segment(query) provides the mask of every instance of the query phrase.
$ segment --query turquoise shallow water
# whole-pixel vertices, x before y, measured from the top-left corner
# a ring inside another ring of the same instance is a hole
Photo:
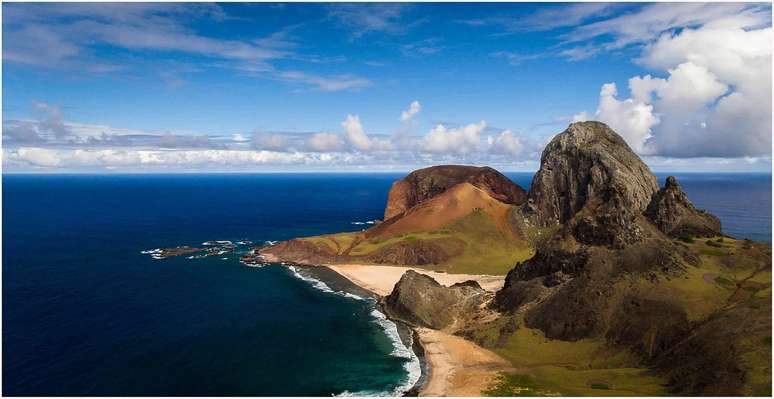
[[[395,392],[415,381],[418,364],[406,347],[398,342],[396,328],[375,312],[374,301],[336,278],[282,267],[249,268],[240,264],[234,255],[196,260],[176,258],[156,262],[139,251],[161,247],[198,244],[208,240],[250,240],[258,242],[364,228],[361,223],[381,217],[390,185],[401,175],[282,174],[274,175],[3,176],[3,393],[9,395],[318,395]],[[728,234],[771,242],[771,175],[712,175],[690,174],[677,177],[694,203],[719,215]],[[508,174],[514,181],[527,188],[533,174]]]

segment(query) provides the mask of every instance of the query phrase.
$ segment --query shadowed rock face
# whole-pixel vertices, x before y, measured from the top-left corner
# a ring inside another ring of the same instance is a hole
[[[533,224],[544,227],[561,224],[581,242],[598,245],[619,245],[640,239],[634,219],[644,211],[658,189],[657,180],[650,170],[629,147],[624,140],[606,125],[599,122],[582,122],[571,124],[568,129],[556,136],[546,147],[541,158],[541,167],[533,179],[524,213]]]
[[[670,390],[676,393],[705,394],[737,394],[744,383],[745,366],[740,347],[747,333],[755,331],[756,336],[767,335],[771,325],[770,310],[756,311],[765,304],[740,304],[720,308],[705,319],[689,321],[687,309],[680,296],[652,293],[660,284],[685,278],[687,270],[704,262],[697,254],[672,238],[686,236],[715,236],[721,234],[720,222],[715,216],[694,207],[673,176],[659,191],[656,178],[615,132],[599,122],[575,123],[551,141],[542,155],[541,167],[534,179],[523,212],[529,223],[543,227],[560,226],[539,243],[534,257],[518,265],[508,273],[503,289],[496,293],[493,306],[504,313],[522,312],[525,326],[541,330],[547,338],[574,341],[588,338],[606,340],[610,346],[627,348],[639,356],[642,362],[667,377]]]
[[[442,193],[453,186],[466,182],[471,184],[485,191],[494,198],[505,203],[518,205],[526,201],[526,191],[492,168],[454,165],[442,165],[421,169],[413,172],[404,178],[394,183],[389,193],[387,204],[384,215],[384,221],[401,214],[421,203]]]
[[[721,234],[721,224],[719,219],[703,210],[696,209],[681,188],[675,177],[669,176],[666,180],[665,186],[654,195],[645,213],[646,217],[663,232],[671,237],[694,236],[716,236]]]
[[[470,281],[456,284],[450,287],[443,286],[427,275],[408,270],[396,284],[391,294],[384,298],[384,310],[388,316],[414,325],[438,329],[442,329],[456,323],[460,323],[469,318],[490,296],[487,292],[480,287],[475,281]]]

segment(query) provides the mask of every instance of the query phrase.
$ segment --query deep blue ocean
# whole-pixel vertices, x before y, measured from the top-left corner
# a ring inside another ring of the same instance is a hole
[[[254,268],[240,264],[235,255],[191,260],[180,257],[157,261],[139,252],[149,249],[183,245],[199,245],[206,240],[281,240],[299,236],[360,229],[354,223],[381,218],[391,182],[403,176],[396,174],[265,174],[249,175],[4,175],[2,197],[3,395],[222,395],[325,396],[344,393],[399,393],[417,380],[418,361],[397,336],[395,325],[382,319],[371,299],[334,276],[320,276],[277,266]],[[684,174],[677,177],[693,202],[719,216],[727,234],[771,243],[771,176],[767,174]],[[532,173],[507,174],[522,187],[528,188]],[[323,277],[327,287],[313,279]]]

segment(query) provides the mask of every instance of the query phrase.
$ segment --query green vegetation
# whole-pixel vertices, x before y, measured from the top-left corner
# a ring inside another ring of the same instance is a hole
[[[650,374],[647,369],[636,367],[637,358],[626,350],[613,350],[607,347],[602,340],[594,340],[586,339],[573,342],[547,339],[541,331],[524,327],[520,320],[513,320],[507,317],[503,317],[484,325],[472,333],[474,340],[491,349],[508,360],[535,384],[541,391],[573,396],[598,396],[665,395],[664,381]],[[489,391],[502,393],[511,387],[524,388],[522,379],[509,384],[508,380],[499,380]],[[500,339],[500,332],[509,323],[516,322],[519,326],[511,335],[504,339]],[[608,389],[602,388],[596,384],[604,384]]]
[[[606,345],[604,338],[579,340],[572,342],[548,339],[541,331],[524,326],[521,315],[503,316],[470,332],[471,339],[504,357],[539,389],[564,395],[619,396],[635,395],[646,396],[666,394],[665,381],[641,366],[639,358],[627,350],[614,349]],[[733,303],[769,312],[771,289],[770,251],[765,246],[753,245],[726,237],[718,244],[720,238],[713,237],[709,246],[705,240],[696,240],[685,248],[702,255],[699,265],[684,264],[685,272],[681,275],[654,282],[642,279],[620,281],[616,291],[635,290],[646,293],[660,300],[672,301],[685,311],[690,321],[699,321]],[[757,331],[734,342],[747,371],[746,381],[743,389],[744,395],[768,395],[771,390],[771,333],[767,328],[764,333]],[[522,380],[499,379],[486,394],[513,394],[512,386],[519,388],[533,388]]]
[[[453,273],[504,275],[518,263],[534,256],[534,248],[528,240],[517,239],[512,235],[505,235],[485,211],[478,209],[469,214],[453,221],[442,229],[430,231],[419,231],[408,234],[394,236],[365,238],[364,232],[355,232],[334,234],[302,238],[302,240],[309,241],[331,254],[348,254],[355,257],[366,256],[380,249],[402,242],[432,241],[449,253],[459,253],[447,262],[435,265],[420,265],[416,267]]]
[[[505,236],[497,227],[490,217],[484,211],[476,211],[451,223],[448,227],[454,237],[465,243],[464,253],[454,258],[446,265],[441,265],[440,269],[453,273],[463,273],[501,275],[505,274],[519,262],[526,260],[534,256],[534,249],[527,241],[515,239],[511,236]]]
[[[498,373],[494,384],[482,392],[484,396],[507,397],[534,396],[559,396],[559,394],[545,390],[541,387],[528,375],[507,373]]]
[[[719,284],[721,285],[730,287],[735,286],[735,284],[732,280],[728,278],[723,276],[718,276],[720,277],[716,277],[714,281]]]
[[[695,242],[693,238],[688,236],[683,236],[678,239],[683,242],[691,244]]]
[[[698,251],[703,255],[712,256],[723,256],[727,254],[722,250],[720,249],[708,248],[703,248]]]

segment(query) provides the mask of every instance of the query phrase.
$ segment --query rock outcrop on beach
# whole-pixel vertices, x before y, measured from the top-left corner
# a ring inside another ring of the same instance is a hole
[[[494,198],[504,203],[518,205],[524,202],[526,198],[526,192],[499,172],[489,167],[480,167],[456,165],[440,165],[417,170],[400,180],[394,183],[389,193],[384,215],[384,221],[400,215],[417,205],[436,196],[461,183],[468,183],[484,191]]]
[[[481,288],[475,281],[471,281],[455,284],[450,287],[444,287],[429,276],[409,270],[401,278],[394,288],[391,294],[384,298],[384,310],[391,319],[400,320],[415,326],[427,327],[441,330],[455,324],[463,324],[479,311],[480,307],[491,298],[491,294]]]
[[[703,210],[696,209],[681,188],[674,176],[669,176],[664,187],[655,194],[647,208],[645,214],[650,221],[666,234],[673,237],[690,237],[695,236],[708,237],[721,235],[721,227],[720,220],[715,216]]]

